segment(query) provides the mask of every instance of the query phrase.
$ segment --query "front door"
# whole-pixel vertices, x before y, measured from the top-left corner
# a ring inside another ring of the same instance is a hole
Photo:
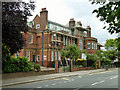
[[[35,62],[35,55],[33,55],[33,62]]]

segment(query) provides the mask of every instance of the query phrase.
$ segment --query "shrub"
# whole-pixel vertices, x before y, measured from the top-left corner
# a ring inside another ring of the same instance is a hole
[[[39,73],[40,69],[40,65],[38,64],[34,64],[34,70],[37,70]]]
[[[30,71],[28,67],[25,67],[23,70],[23,72],[29,72]]]
[[[13,58],[15,57],[11,57],[7,59],[4,66],[3,72],[6,73],[20,72],[27,72],[31,71],[31,69],[32,65],[31,65],[26,57],[21,57]]]

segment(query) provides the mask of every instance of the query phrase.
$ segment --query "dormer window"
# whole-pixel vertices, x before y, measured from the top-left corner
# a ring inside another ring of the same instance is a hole
[[[39,29],[40,28],[40,24],[36,24],[36,29]]]

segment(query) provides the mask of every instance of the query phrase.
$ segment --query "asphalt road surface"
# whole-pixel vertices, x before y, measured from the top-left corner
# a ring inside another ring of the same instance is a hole
[[[41,81],[30,83],[16,85],[4,87],[5,88],[118,88],[118,70],[114,70],[112,71],[100,72],[91,74],[81,75],[68,77],[55,79],[51,80]]]

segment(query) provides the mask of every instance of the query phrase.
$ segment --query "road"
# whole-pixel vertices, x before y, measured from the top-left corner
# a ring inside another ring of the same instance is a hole
[[[118,70],[114,70],[112,71],[100,72],[91,74],[81,75],[68,77],[55,79],[51,80],[41,81],[30,83],[16,85],[4,87],[5,88],[118,88]]]

